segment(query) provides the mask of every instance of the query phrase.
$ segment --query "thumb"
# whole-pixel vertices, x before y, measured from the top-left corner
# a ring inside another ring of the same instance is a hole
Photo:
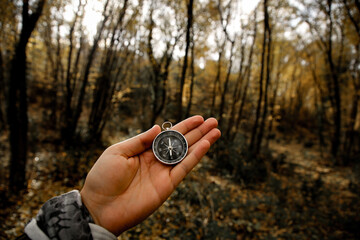
[[[128,157],[131,157],[139,154],[151,147],[152,142],[155,138],[161,131],[160,126],[156,125],[155,124],[152,128],[147,131],[122,142],[116,144],[117,149],[123,154],[124,154]]]

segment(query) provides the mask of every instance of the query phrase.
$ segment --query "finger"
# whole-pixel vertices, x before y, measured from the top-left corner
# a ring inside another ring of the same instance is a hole
[[[197,164],[210,148],[210,142],[206,140],[204,140],[200,142],[199,143],[195,149],[181,162],[173,168],[170,172],[170,177],[175,188],[184,178],[194,167]]]
[[[190,147],[188,152],[190,153],[194,150],[201,141],[205,140],[209,141],[210,145],[214,144],[220,137],[221,135],[221,131],[219,129],[215,128],[209,131],[209,132],[193,145]]]
[[[172,130],[175,130],[183,134],[185,134],[195,128],[202,124],[204,121],[203,117],[198,115],[186,119],[172,127]]]
[[[208,119],[198,127],[192,130],[185,135],[186,138],[188,142],[189,147],[198,141],[210,131],[215,128],[217,127],[218,123],[216,119],[214,118],[210,118]]]
[[[143,133],[124,141],[116,144],[115,145],[114,147],[116,147],[118,151],[119,151],[127,157],[131,157],[141,153],[151,147],[152,142],[155,138],[161,131],[160,126],[156,125],[144,133]]]

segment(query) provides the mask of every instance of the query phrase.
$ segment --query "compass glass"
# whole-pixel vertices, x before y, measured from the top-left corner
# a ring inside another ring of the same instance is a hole
[[[180,133],[176,131],[172,130],[167,130],[162,132],[157,136],[153,142],[153,146],[152,146],[155,157],[160,161],[166,164],[175,164],[181,161],[186,156],[188,148],[188,144],[184,136]]]

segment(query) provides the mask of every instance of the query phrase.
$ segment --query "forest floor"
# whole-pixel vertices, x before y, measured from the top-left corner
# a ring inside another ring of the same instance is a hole
[[[284,239],[360,239],[360,205],[360,190],[356,187],[359,179],[359,167],[337,167],[328,158],[323,156],[317,146],[306,147],[302,141],[282,139],[276,139],[269,142],[273,164],[276,158],[276,168],[272,168],[264,181],[250,184],[235,181],[231,173],[218,169],[215,161],[206,156],[179,186],[167,201],[152,215],[142,223],[122,234],[118,239]],[[83,154],[76,151],[72,153],[58,151],[46,145],[30,158],[28,173],[28,190],[8,200],[4,200],[6,187],[1,186],[0,223],[0,239],[12,239],[22,233],[25,224],[35,215],[42,204],[51,197],[74,189],[80,189],[87,171],[103,150],[97,149]],[[76,166],[70,164],[70,166],[79,169],[80,178],[74,178],[69,174],[59,174],[59,169],[68,170],[70,159],[78,157]]]

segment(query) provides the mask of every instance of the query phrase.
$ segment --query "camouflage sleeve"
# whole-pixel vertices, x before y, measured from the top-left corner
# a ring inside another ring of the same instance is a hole
[[[105,229],[97,225],[95,225],[91,216],[86,208],[82,203],[79,191],[75,190],[53,198],[47,201],[41,208],[35,219],[33,219],[25,228],[25,232],[30,239],[55,239],[77,239],[81,240],[102,239],[117,239],[114,235]]]

